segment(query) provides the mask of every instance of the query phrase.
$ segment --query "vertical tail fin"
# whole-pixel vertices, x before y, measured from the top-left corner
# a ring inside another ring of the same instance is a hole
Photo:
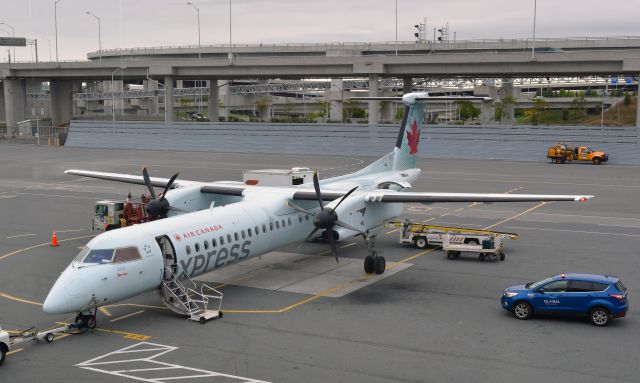
[[[402,170],[416,167],[416,158],[418,154],[421,128],[424,120],[424,102],[413,102],[405,106],[404,114],[396,142],[393,154],[393,170]]]

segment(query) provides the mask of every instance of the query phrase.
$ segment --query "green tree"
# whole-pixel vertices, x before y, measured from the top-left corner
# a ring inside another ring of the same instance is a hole
[[[470,101],[466,100],[459,100],[461,101],[456,101],[461,119],[466,120],[479,117],[480,115],[480,109],[475,107]]]
[[[629,92],[625,92],[624,95],[624,100],[623,102],[625,106],[627,109],[631,106],[632,102],[632,97],[630,93]]]
[[[331,103],[328,101],[323,101],[319,103],[320,107],[320,111],[318,113],[319,116],[322,117],[324,123],[326,120],[330,113],[331,107]]]
[[[569,113],[568,117],[573,120],[577,120],[581,119],[586,116],[586,101],[584,97],[577,97],[573,99],[573,100],[569,109]]]
[[[533,109],[527,111],[526,114],[530,118],[532,123],[536,125],[544,121],[544,115],[547,108],[547,104],[546,100],[542,97],[536,97],[532,99],[533,103]]]
[[[268,101],[265,97],[261,97],[254,102],[254,105],[258,112],[260,116],[261,120],[264,120],[264,115],[268,107]]]

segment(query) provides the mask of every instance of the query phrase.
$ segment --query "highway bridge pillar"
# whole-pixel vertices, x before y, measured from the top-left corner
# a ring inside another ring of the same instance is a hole
[[[219,121],[219,96],[218,79],[209,79],[209,88],[208,109],[209,117],[210,121],[215,122]]]
[[[407,77],[403,78],[403,92],[402,90],[403,95],[409,93],[411,93],[413,89],[413,79],[410,77]]]
[[[330,91],[328,95],[328,99],[330,102],[329,120],[334,121],[343,121],[343,106],[344,94],[343,81],[342,77],[337,79],[331,79],[331,87]]]
[[[50,85],[50,112],[52,125],[56,126],[61,125],[68,124],[72,117],[73,105],[73,82],[68,80],[51,80]]]
[[[165,96],[165,105],[164,107],[165,123],[169,123],[175,121],[174,104],[174,80],[172,76],[164,76]]]
[[[159,114],[159,102],[158,97],[151,97],[143,99],[143,106],[147,111],[148,115],[154,116]],[[144,90],[151,91],[158,91],[158,83],[154,81],[148,80],[143,80],[143,86]]]
[[[17,129],[18,123],[25,120],[26,98],[26,81],[23,79],[4,79],[4,95],[7,131],[7,136],[12,136]]]
[[[4,83],[0,81],[0,121],[6,121],[5,105],[4,88]]]
[[[368,102],[368,124],[372,126],[378,126],[379,105],[379,101],[373,100]],[[379,81],[379,75],[369,75],[369,97],[378,97]]]
[[[640,144],[640,76],[638,76],[638,95],[636,98],[636,106],[637,110],[636,121],[636,129],[637,143]]]
[[[514,94],[514,89],[512,80],[508,79],[503,79],[502,83],[502,87],[500,93],[502,111],[501,114],[500,124],[507,125],[511,125],[515,123],[515,119],[514,110],[515,109],[514,102],[515,101]]]
[[[381,118],[382,123],[392,123],[394,119],[394,110],[396,110],[394,103],[394,101],[380,101],[381,109]],[[383,96],[394,96],[390,90],[383,90],[382,93]]]

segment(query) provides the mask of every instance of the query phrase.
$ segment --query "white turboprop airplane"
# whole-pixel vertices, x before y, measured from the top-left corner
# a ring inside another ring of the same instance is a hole
[[[168,297],[182,279],[192,277],[322,235],[328,242],[337,261],[336,240],[362,235],[369,252],[364,261],[364,272],[382,274],[385,269],[385,259],[376,252],[376,238],[384,223],[402,214],[404,203],[480,202],[582,201],[593,198],[587,195],[554,195],[406,192],[422,172],[416,166],[421,123],[424,117],[424,103],[430,98],[427,93],[408,93],[401,98],[406,107],[394,151],[356,172],[319,181],[316,174],[312,183],[289,187],[273,187],[251,186],[238,182],[210,182],[176,181],[177,174],[170,179],[150,178],[145,168],[142,176],[67,169],[67,174],[142,185],[147,185],[154,199],[146,207],[148,212],[164,218],[150,222],[105,232],[92,239],[62,273],[50,291],[43,305],[43,312],[51,314],[84,312],[115,303],[158,288],[163,301],[175,311],[188,315],[189,305]],[[153,186],[164,188],[164,194],[156,196]]]

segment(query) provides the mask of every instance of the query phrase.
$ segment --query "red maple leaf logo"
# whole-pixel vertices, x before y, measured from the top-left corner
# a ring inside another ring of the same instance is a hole
[[[416,121],[414,121],[411,126],[411,130],[407,132],[407,137],[408,143],[410,150],[409,154],[412,155],[418,152],[418,145],[420,137],[420,133],[417,127],[417,125]]]
[[[177,241],[181,241],[181,236],[179,234],[175,234],[174,237]]]

